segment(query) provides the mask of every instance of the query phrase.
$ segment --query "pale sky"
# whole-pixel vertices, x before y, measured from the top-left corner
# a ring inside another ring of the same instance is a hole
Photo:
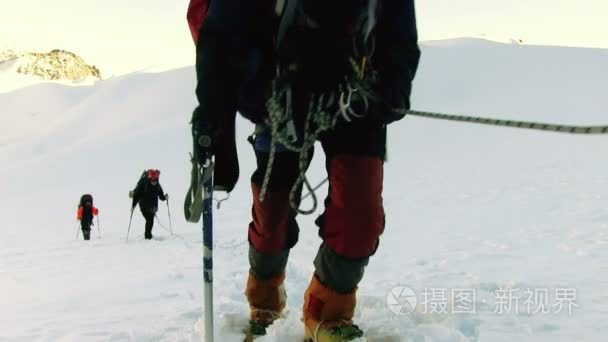
[[[70,50],[82,56],[90,63],[98,65],[106,77],[131,71],[170,68],[194,64],[194,50],[185,19],[188,0],[0,0],[0,48],[34,49],[39,50],[58,48]],[[422,41],[457,37],[482,37],[505,40],[511,38],[520,39],[529,44],[556,45],[608,48],[608,0],[511,0],[507,1],[487,0],[418,0],[417,5],[419,34]]]

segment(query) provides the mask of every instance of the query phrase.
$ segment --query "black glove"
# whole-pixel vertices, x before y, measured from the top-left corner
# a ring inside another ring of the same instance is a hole
[[[412,86],[406,85],[404,86],[399,84],[399,82],[392,82],[388,81],[383,84],[380,89],[378,102],[376,103],[374,113],[385,125],[402,119],[410,108],[410,87]]]
[[[238,179],[239,173],[238,159],[235,140],[235,121],[236,111],[224,117],[222,122],[216,122],[201,113],[201,107],[199,106],[194,110],[192,121],[193,151],[193,160],[202,165],[213,156],[214,160],[214,189],[229,192],[234,188]]]

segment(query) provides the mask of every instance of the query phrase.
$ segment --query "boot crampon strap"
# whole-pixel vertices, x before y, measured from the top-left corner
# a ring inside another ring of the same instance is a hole
[[[322,321],[318,323],[314,332],[308,333],[308,327],[307,325],[306,342],[335,342],[352,341],[363,336],[363,331],[357,326],[348,321]]]
[[[312,280],[310,285],[306,292],[303,313],[303,319],[305,327],[305,340],[315,342],[336,342],[351,341],[363,336],[363,332],[358,326],[354,325],[352,320],[356,303],[356,288],[348,293],[339,293],[329,288],[320,282],[319,278],[315,275]]]

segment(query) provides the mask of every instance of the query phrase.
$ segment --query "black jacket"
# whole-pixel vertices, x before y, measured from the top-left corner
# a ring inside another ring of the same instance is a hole
[[[166,201],[166,197],[160,183],[152,184],[149,179],[141,179],[138,183],[136,187],[133,192],[133,200],[132,207],[134,207],[139,203],[141,209],[145,211],[156,211],[158,207],[158,201],[159,197],[162,201]]]
[[[215,158],[214,184],[217,189],[232,190],[238,178],[238,162],[234,137],[235,117],[237,110],[254,122],[259,122],[266,114],[265,105],[272,80],[277,57],[273,40],[275,31],[274,1],[263,2],[246,0],[211,1],[207,16],[200,30],[196,53],[197,88],[196,93],[199,104],[192,116],[193,128],[211,127]],[[373,63],[378,69],[381,95],[388,99],[401,98],[398,108],[409,109],[409,98],[420,55],[417,32],[414,0],[379,0],[382,9],[378,18],[374,34],[376,41]],[[316,52],[323,54],[325,50],[318,48]]]

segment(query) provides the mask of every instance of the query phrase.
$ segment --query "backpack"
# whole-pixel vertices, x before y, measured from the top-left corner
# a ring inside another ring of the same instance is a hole
[[[138,184],[142,183],[147,177],[148,170],[144,170],[141,175],[137,183]]]
[[[147,169],[149,170],[144,170],[138,180],[136,186],[133,190],[129,191],[129,197],[132,199],[135,193],[135,189],[141,188],[144,192],[145,191],[147,190],[148,182],[145,181],[153,176],[158,180],[159,179],[160,171],[161,170],[153,169]]]
[[[92,208],[93,204],[93,199],[92,195],[89,194],[85,194],[81,196],[78,208],[85,206],[87,202],[89,202]]]
[[[92,220],[93,218],[93,199],[92,195],[88,194],[85,194],[81,196],[80,201],[78,207],[78,209],[83,208],[82,217],[83,220]],[[88,206],[85,204],[89,203],[90,205]]]

